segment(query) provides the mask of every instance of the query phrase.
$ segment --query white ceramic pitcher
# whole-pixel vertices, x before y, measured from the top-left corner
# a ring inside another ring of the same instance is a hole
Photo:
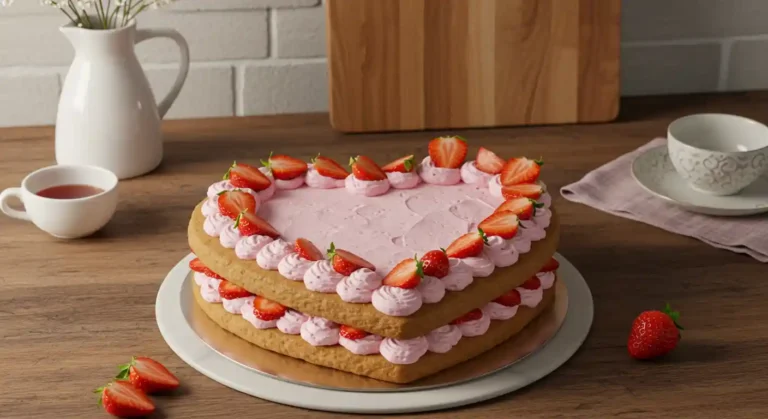
[[[75,57],[65,80],[59,103],[56,127],[55,151],[57,164],[98,166],[110,170],[122,179],[143,175],[155,169],[161,162],[163,155],[161,121],[180,92],[189,71],[189,52],[187,42],[177,31],[170,29],[137,30],[135,21],[126,26],[111,30],[87,30],[69,24],[59,28],[75,48]],[[181,62],[179,74],[169,94],[157,105],[147,79],[134,51],[135,44],[156,37],[166,37],[176,41],[181,51]]]

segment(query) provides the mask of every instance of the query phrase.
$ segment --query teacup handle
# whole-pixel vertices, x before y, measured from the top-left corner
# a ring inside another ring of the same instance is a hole
[[[13,209],[8,205],[8,201],[10,197],[15,197],[21,201],[21,192],[22,192],[20,188],[9,188],[4,190],[0,194],[0,208],[2,212],[11,217],[17,219],[26,221],[30,221],[30,218],[26,212]]]

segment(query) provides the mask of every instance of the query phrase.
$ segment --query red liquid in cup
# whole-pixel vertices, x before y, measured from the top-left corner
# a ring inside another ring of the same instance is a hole
[[[71,184],[67,185],[62,185],[50,187],[37,192],[36,195],[47,198],[56,199],[75,199],[88,197],[102,193],[104,190],[90,185]]]

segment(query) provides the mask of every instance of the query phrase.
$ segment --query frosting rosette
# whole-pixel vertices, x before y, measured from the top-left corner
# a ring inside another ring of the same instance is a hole
[[[492,274],[495,268],[495,264],[486,255],[482,254],[481,256],[477,257],[473,257],[463,258],[462,261],[472,269],[473,275],[475,277],[486,277]]]
[[[453,258],[449,258],[449,274],[442,278],[442,281],[445,286],[446,290],[453,291],[460,291],[464,289],[473,282],[473,269],[461,259]]]
[[[306,273],[312,267],[313,262],[302,258],[296,253],[291,253],[283,258],[278,265],[278,272],[283,276],[288,279],[296,281],[302,281]]]
[[[212,237],[219,237],[222,230],[231,225],[233,221],[229,218],[218,212],[206,217],[203,227],[205,233]]]
[[[300,332],[301,337],[312,346],[330,346],[338,344],[340,336],[340,330],[338,325],[326,319],[318,317],[312,317],[302,324]]]
[[[421,183],[421,179],[418,173],[412,171],[410,172],[390,172],[386,173],[389,182],[392,187],[396,189],[411,189],[416,187]]]
[[[488,188],[490,182],[495,175],[486,173],[477,168],[475,161],[468,161],[463,164],[460,171],[462,181],[467,184],[472,184],[484,188]]]
[[[496,267],[507,267],[516,263],[519,258],[519,254],[512,243],[498,236],[488,237],[488,242],[484,249],[484,252]]]
[[[390,189],[390,184],[388,180],[377,180],[373,181],[357,179],[354,175],[349,175],[345,181],[345,187],[347,191],[353,194],[371,197],[382,195]]]
[[[239,230],[239,229],[234,226],[234,224],[231,224],[221,230],[219,238],[220,239],[220,243],[224,248],[234,249],[239,241],[242,239],[242,235]]]
[[[314,261],[303,277],[306,288],[312,291],[324,293],[335,293],[336,291],[337,284],[344,279],[344,275],[339,273],[334,270],[331,261],[328,260]]]
[[[238,258],[245,260],[256,260],[259,252],[270,243],[274,241],[271,237],[260,235],[254,235],[252,236],[245,237],[238,241],[235,247],[235,253]]]
[[[297,311],[288,309],[284,315],[276,321],[276,327],[282,332],[291,335],[296,335],[300,334],[302,324],[308,320],[309,320],[309,316],[306,315]]]
[[[428,351],[436,353],[445,353],[452,349],[459,342],[462,337],[462,333],[458,327],[454,325],[445,325],[434,330],[426,336],[428,344]]]
[[[305,179],[306,184],[311,188],[324,189],[332,189],[345,187],[345,179],[337,179],[322,175],[315,169],[313,164],[309,164]]]
[[[403,340],[388,338],[383,339],[380,346],[380,352],[383,357],[391,363],[403,365],[412,364],[419,360],[427,351],[429,346],[426,337],[421,336],[413,339]]]
[[[491,319],[484,311],[479,319],[467,321],[457,325],[464,337],[470,337],[479,336],[485,334],[490,326]]]
[[[377,273],[366,268],[362,268],[355,271],[349,276],[339,281],[336,287],[336,291],[343,301],[353,303],[370,303],[371,301],[373,292],[381,286],[382,278]]]
[[[445,284],[438,278],[430,276],[423,276],[417,290],[421,293],[423,302],[429,304],[436,303],[442,300],[446,292]]]
[[[518,310],[518,306],[507,306],[494,302],[490,302],[481,310],[485,313],[493,320],[506,320],[511,318],[515,316]]]
[[[422,161],[418,169],[419,175],[424,182],[432,184],[443,185],[454,185],[461,182],[461,170],[457,169],[437,167],[429,156],[427,156]]]
[[[262,269],[269,270],[276,270],[278,267],[281,260],[285,257],[294,252],[294,247],[289,243],[281,239],[277,239],[268,244],[261,249],[257,255],[257,263]]]
[[[377,335],[368,335],[362,338],[353,340],[341,336],[339,340],[339,344],[351,352],[358,355],[370,355],[379,353],[379,349],[383,338]]]
[[[385,285],[375,290],[372,296],[372,304],[378,311],[391,316],[407,316],[416,312],[421,308],[423,301],[421,293],[415,289],[407,289]]]

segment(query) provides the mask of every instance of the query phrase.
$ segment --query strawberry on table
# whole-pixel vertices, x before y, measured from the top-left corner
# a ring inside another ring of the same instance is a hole
[[[424,275],[423,268],[423,262],[414,257],[413,259],[406,259],[402,261],[391,270],[383,280],[382,283],[384,285],[401,288],[408,289],[416,288],[420,283]]]
[[[325,258],[323,253],[310,241],[304,238],[298,238],[295,243],[295,250],[301,258],[310,261],[317,261],[322,260]]]
[[[299,159],[285,155],[273,155],[271,152],[269,157],[266,161],[262,160],[262,164],[266,167],[270,169],[275,179],[284,180],[289,180],[294,179],[306,173],[308,169],[307,163]]]
[[[312,160],[315,170],[322,176],[343,180],[349,175],[345,168],[335,161],[326,157],[318,155],[317,157]]]
[[[420,258],[423,263],[423,271],[424,275],[440,278],[443,278],[448,275],[450,266],[448,257],[444,249],[429,251]]]
[[[507,161],[501,172],[500,180],[502,185],[507,186],[534,182],[538,179],[543,161],[539,160],[533,160],[523,157],[518,158],[513,158]]]
[[[406,156],[389,163],[381,168],[383,171],[388,173],[393,172],[398,172],[405,173],[412,172],[415,166],[414,159],[414,155],[410,155]]]
[[[487,236],[498,236],[504,239],[512,239],[516,234],[519,227],[519,220],[516,214],[511,211],[500,211],[492,214],[481,222],[478,226]]]
[[[270,321],[280,319],[286,312],[286,308],[280,304],[260,296],[256,296],[253,302],[253,312],[256,317],[264,321]]]
[[[643,360],[656,358],[665,355],[673,350],[677,345],[680,339],[680,331],[684,328],[677,323],[680,315],[679,312],[673,311],[668,303],[663,311],[646,311],[640,314],[633,322],[628,341],[628,350],[630,355],[634,358]]]
[[[534,183],[528,184],[520,184],[516,185],[502,186],[502,196],[506,199],[520,198],[521,197],[538,200],[544,192],[544,188],[540,184]]]
[[[479,309],[475,309],[456,319],[451,322],[452,325],[457,325],[481,319],[483,315],[482,311]]]
[[[354,328],[350,326],[344,325],[340,325],[340,334],[341,336],[351,340],[356,340],[364,338],[369,334],[362,330]]]
[[[527,220],[534,216],[536,209],[542,208],[544,205],[529,198],[522,197],[516,198],[508,199],[497,208],[494,212],[510,211],[517,215],[520,220]]]
[[[133,357],[130,363],[119,366],[119,372],[116,378],[120,380],[128,379],[135,388],[149,394],[173,390],[179,386],[179,380],[164,366],[160,363],[148,357]]]
[[[218,204],[220,212],[227,217],[234,219],[242,212],[248,212],[255,213],[257,206],[256,198],[251,194],[238,189],[227,191],[221,192],[218,196]]]
[[[527,290],[536,290],[540,288],[541,287],[541,283],[538,277],[534,276],[533,276],[520,286],[523,288]]]
[[[459,168],[463,163],[466,157],[467,151],[467,147],[466,140],[458,136],[451,136],[447,137],[439,137],[431,140],[428,146],[429,155],[436,167],[447,168]]]
[[[279,232],[265,220],[252,212],[243,211],[240,212],[235,220],[234,226],[238,229],[243,236],[249,236],[258,235],[267,236],[275,239],[280,236]]]
[[[348,251],[341,249],[336,249],[334,243],[330,243],[330,247],[327,251],[328,258],[329,258],[335,271],[343,275],[348,276],[358,269],[366,268],[372,271],[375,271],[375,267],[371,263]]]
[[[257,168],[246,164],[234,162],[224,176],[224,180],[228,179],[232,185],[238,188],[249,188],[255,191],[261,191],[270,188],[272,181]]]
[[[553,257],[538,271],[541,272],[551,272],[556,271],[559,267],[560,265],[558,261]]]
[[[350,165],[353,174],[358,180],[373,181],[377,181],[387,179],[385,172],[371,159],[368,156],[359,156],[350,158]]]
[[[101,394],[99,404],[103,406],[106,412],[112,415],[125,418],[132,417],[141,417],[149,415],[153,413],[155,409],[154,405],[148,397],[140,390],[135,387],[129,382],[124,380],[112,382],[103,387],[97,389],[93,392]]]
[[[510,307],[518,306],[521,302],[521,296],[518,290],[514,289],[501,296],[494,300],[494,302],[505,306]]]
[[[252,296],[253,294],[245,289],[230,282],[226,280],[222,280],[219,284],[218,290],[221,297],[225,299],[230,300]]]
[[[475,232],[471,232],[463,235],[450,244],[446,250],[446,255],[450,258],[465,258],[478,256],[482,253],[484,244],[487,244],[487,238],[482,229],[479,229]]]
[[[500,173],[506,162],[500,157],[493,152],[483,147],[480,147],[475,161],[475,166],[480,170],[486,173],[495,175]]]

